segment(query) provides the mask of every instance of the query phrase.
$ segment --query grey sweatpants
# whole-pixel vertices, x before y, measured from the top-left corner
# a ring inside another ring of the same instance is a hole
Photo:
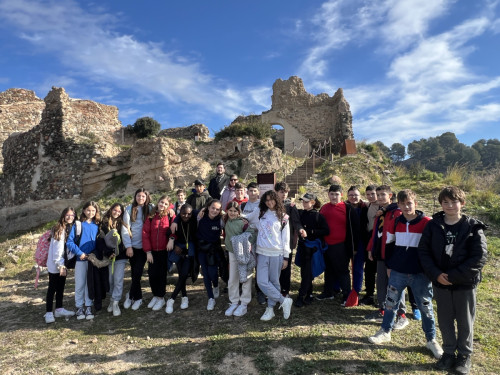
[[[279,281],[281,270],[283,263],[283,255],[273,256],[268,256],[260,254],[257,254],[257,282],[260,289],[268,298],[268,307],[274,307],[277,303],[281,303],[285,300],[281,293],[281,289]]]
[[[443,351],[448,354],[454,354],[456,350],[459,354],[466,355],[470,355],[473,350],[473,327],[475,316],[477,288],[461,290],[450,290],[438,287],[434,287],[434,295],[437,305],[438,322],[443,341]],[[455,329],[455,321],[456,323],[456,332]]]

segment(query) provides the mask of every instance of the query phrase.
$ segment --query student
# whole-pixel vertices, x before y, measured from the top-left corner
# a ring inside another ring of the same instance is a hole
[[[200,179],[196,179],[194,182],[195,188],[194,192],[186,199],[186,203],[192,206],[194,210],[200,210],[207,205],[212,198],[209,194],[205,189],[205,185],[204,181]]]
[[[142,295],[141,280],[146,260],[146,255],[143,250],[142,233],[144,222],[149,216],[150,212],[153,208],[150,202],[150,196],[147,190],[140,188],[134,193],[134,200],[132,204],[126,207],[124,217],[124,222],[130,229],[130,234],[126,227],[122,227],[121,233],[123,242],[126,249],[126,254],[129,259],[131,268],[131,285],[129,293],[126,294],[126,299],[123,305],[125,309],[132,307],[132,310],[137,310],[142,304]]]
[[[259,287],[268,298],[268,305],[260,320],[269,321],[275,316],[274,311],[274,306],[279,302],[283,311],[283,315],[285,319],[289,318],[293,301],[291,298],[282,296],[279,278],[280,278],[281,271],[287,267],[289,261],[290,251],[290,239],[289,220],[281,199],[275,191],[270,190],[263,194],[260,201],[259,210],[252,213],[246,217],[252,225],[256,226],[258,233],[256,246],[257,260],[257,280]]]
[[[236,183],[235,186],[235,196],[233,200],[233,201],[237,202],[239,206],[244,203],[248,201],[248,197],[246,197],[245,187],[244,185],[240,183]]]
[[[297,208],[295,206],[289,199],[287,199],[290,188],[286,182],[279,182],[275,184],[274,189],[278,196],[281,200],[285,208],[286,213],[289,218],[290,242],[289,246],[291,251],[290,256],[291,260],[293,256],[293,250],[296,248],[298,240],[298,235],[301,228],[303,230]],[[291,262],[288,262],[287,266],[282,271],[280,275],[281,294],[286,297],[289,295],[291,280]]]
[[[348,190],[348,198],[346,202],[348,204],[354,209],[360,223],[360,231],[361,237],[358,242],[358,246],[354,253],[355,253],[352,262],[352,290],[347,302],[348,307],[356,306],[360,303],[358,299],[362,288],[363,280],[363,272],[365,255],[366,243],[365,244],[366,236],[367,212],[368,208],[365,203],[361,198],[361,195],[358,186],[351,186]]]
[[[88,255],[94,251],[100,222],[100,216],[99,207],[97,203],[93,201],[89,201],[84,204],[80,218],[82,224],[81,228],[82,230],[79,245],[75,244],[76,230],[76,226],[73,227],[68,238],[67,245],[68,250],[74,254],[77,258],[74,275],[75,281],[75,303],[77,310],[76,316],[78,320],[86,319],[90,320],[94,318],[92,310],[93,301],[89,298],[88,284],[87,286]]]
[[[237,182],[238,184],[238,177],[235,173],[229,176],[229,181],[223,192],[221,193],[221,197],[220,199],[223,209],[227,206],[227,204],[235,198],[235,186]]]
[[[175,217],[169,217],[169,200],[168,196],[164,195],[159,198],[157,205],[153,209],[148,218],[145,220],[142,231],[142,239],[143,249],[146,254],[146,258],[148,263],[148,272],[149,282],[153,297],[147,306],[154,311],[159,311],[165,304],[165,299],[167,279],[168,262],[167,239],[170,234],[170,223]]]
[[[437,303],[438,322],[442,337],[444,354],[437,363],[437,367],[442,370],[448,370],[454,368],[455,372],[461,374],[468,374],[471,366],[471,356],[473,349],[473,328],[476,309],[476,302],[477,286],[481,279],[481,271],[487,259],[487,250],[486,239],[483,232],[487,227],[481,222],[462,213],[462,209],[465,204],[465,193],[457,187],[450,186],[443,189],[437,197],[443,210],[435,214],[424,230],[419,245],[419,257],[423,270],[433,283],[434,289],[434,296]]]
[[[178,273],[178,279],[175,288],[167,302],[165,312],[169,314],[173,313],[174,302],[180,291],[182,295],[180,309],[187,309],[189,305],[186,288],[186,282],[193,265],[195,253],[195,243],[197,227],[197,220],[193,213],[192,207],[188,204],[184,204],[181,208],[179,217],[180,218],[175,225],[175,232],[172,225],[172,232],[167,247],[167,251],[174,252],[173,260],[177,267]]]
[[[349,262],[358,248],[358,243],[360,235],[359,230],[359,220],[353,208],[342,201],[342,189],[340,185],[331,185],[328,192],[330,202],[323,205],[319,212],[324,216],[329,227],[329,234],[323,238],[328,246],[328,248],[324,254],[325,263],[324,288],[322,293],[315,298],[319,300],[334,299],[334,282],[338,282],[342,291],[342,299],[341,303],[344,307],[351,291],[351,287],[349,271]]]
[[[318,199],[315,194],[307,193],[301,199],[304,208],[299,211],[300,220],[303,228],[299,231],[300,237],[298,243],[297,256],[300,256],[301,264],[301,281],[298,296],[294,302],[294,306],[301,307],[312,303],[312,283],[313,279],[312,266],[312,260],[313,254],[317,251],[319,247],[323,247],[323,237],[329,234],[329,228],[325,218],[317,211],[321,207],[321,203]],[[313,246],[315,240],[319,244]]]
[[[367,247],[368,253],[368,259],[377,261],[377,271],[376,282],[377,292],[378,310],[365,316],[365,319],[371,321],[382,322],[383,319],[388,282],[387,268],[385,263],[385,259],[387,236],[387,231],[394,226],[394,222],[398,216],[402,214],[396,203],[391,203],[393,196],[390,186],[386,185],[381,185],[376,188],[377,200],[379,207],[378,215],[375,221],[371,238]],[[406,315],[405,296],[403,292],[402,294],[396,319],[393,329],[397,330],[405,328],[409,323]]]
[[[250,182],[247,187],[248,201],[241,204],[242,215],[244,216],[248,215],[255,210],[259,210],[260,199],[259,197],[260,193],[258,184],[255,182]],[[265,294],[261,291],[259,287],[255,275],[255,283],[254,283],[258,304],[262,305],[266,304],[266,298]],[[256,229],[252,227],[254,230]]]
[[[120,236],[120,240],[117,249],[107,247],[104,236],[99,236],[96,242],[96,248],[102,250],[100,251],[112,261],[108,267],[109,275],[109,282],[111,294],[110,302],[107,309],[108,312],[113,313],[113,316],[121,316],[121,311],[119,305],[123,292],[124,273],[128,258],[126,254],[126,249],[121,238],[121,233],[124,226],[123,218],[125,210],[121,203],[114,203],[103,217],[100,227],[101,232],[106,236],[113,228]],[[124,228],[128,231],[127,227]]]
[[[364,247],[364,259],[365,263],[364,268],[365,292],[365,296],[359,300],[359,305],[374,305],[375,303],[374,297],[375,291],[375,285],[377,265],[376,261],[369,259],[367,250],[366,249],[373,232],[374,223],[376,218],[376,214],[379,209],[379,206],[377,202],[376,189],[376,185],[368,185],[365,190],[365,195],[368,201],[366,212],[362,213],[362,219],[360,223],[366,222],[366,226],[362,227],[361,226],[362,240]],[[364,219],[363,215],[365,215],[366,221]]]
[[[236,200],[228,203],[226,209],[226,213],[224,217],[225,247],[229,255],[229,268],[228,291],[230,302],[230,306],[225,312],[225,316],[244,316],[247,312],[247,305],[251,302],[252,274],[248,275],[245,282],[241,283],[241,296],[240,293],[240,280],[238,262],[233,250],[233,246],[231,241],[234,236],[241,234],[246,231],[248,227],[248,223],[243,220],[241,216],[241,210]]]
[[[389,276],[383,321],[380,330],[368,339],[371,343],[380,344],[391,341],[391,333],[401,297],[406,287],[410,286],[414,293],[416,304],[422,312],[422,327],[427,342],[426,346],[438,360],[444,352],[436,339],[436,331],[432,300],[433,296],[432,283],[424,273],[418,258],[418,245],[425,227],[430,220],[420,211],[416,210],[417,205],[416,196],[411,190],[406,189],[399,192],[397,196],[397,204],[403,214],[395,219],[395,225],[387,230],[386,255],[385,259]]]
[[[198,258],[203,274],[203,278],[208,298],[207,310],[212,311],[215,307],[215,299],[219,297],[218,271],[218,267],[222,257],[224,256],[221,245],[220,238],[224,224],[222,217],[222,208],[220,200],[212,200],[206,210],[207,211],[198,222],[197,235],[197,243],[196,247]]]
[[[186,195],[185,190],[182,189],[178,189],[176,192],[177,200],[174,205],[174,209],[175,213],[176,216],[180,214],[180,210],[182,206],[186,203]]]
[[[211,179],[209,183],[208,192],[211,197],[215,199],[221,199],[221,194],[229,182],[229,176],[225,172],[225,166],[223,162],[219,162],[216,167],[216,176]]]
[[[68,207],[63,210],[57,223],[52,229],[51,238],[47,260],[47,268],[49,275],[49,281],[46,299],[46,313],[44,317],[47,324],[55,322],[55,317],[70,317],[75,315],[74,311],[69,311],[63,308],[63,300],[65,284],[67,275],[67,271],[65,263],[66,241],[75,220],[75,211],[72,207]],[[54,294],[56,298],[56,309],[53,313],[53,304]]]

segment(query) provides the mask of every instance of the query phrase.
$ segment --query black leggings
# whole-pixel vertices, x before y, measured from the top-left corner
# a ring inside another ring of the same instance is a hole
[[[49,282],[46,299],[46,312],[53,312],[53,304],[54,294],[56,297],[56,308],[62,308],[63,304],[63,297],[66,279],[66,276],[62,276],[58,273],[49,273]]]
[[[186,288],[186,284],[189,273],[191,266],[191,259],[187,256],[182,256],[176,263],[178,274],[178,279],[174,290],[170,297],[170,298],[175,300],[175,299],[180,291],[183,297],[187,296]]]
[[[143,299],[142,298],[141,279],[143,274],[144,268],[146,261],[146,255],[143,249],[133,248],[133,255],[130,259],[131,271],[131,286],[129,296],[130,299],[135,301]]]

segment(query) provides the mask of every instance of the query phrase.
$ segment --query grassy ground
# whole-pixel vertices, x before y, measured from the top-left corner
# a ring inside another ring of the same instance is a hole
[[[276,318],[267,323],[258,320],[265,309],[252,300],[247,316],[240,318],[223,316],[228,303],[227,295],[222,293],[213,312],[206,311],[206,298],[201,280],[187,287],[191,307],[181,311],[177,300],[172,316],[163,311],[154,312],[143,306],[139,311],[123,310],[122,316],[116,318],[104,311],[99,312],[93,321],[84,321],[57,319],[56,324],[46,325],[43,319],[45,295],[48,281],[47,276],[42,277],[38,291],[33,288],[34,275],[32,258],[37,236],[28,234],[0,243],[0,267],[6,269],[0,272],[0,366],[2,374],[156,374],[336,374],[438,374],[433,368],[434,359],[425,347],[425,341],[419,322],[413,321],[406,330],[393,332],[393,341],[389,345],[375,346],[368,343],[367,337],[377,331],[379,325],[363,321],[363,316],[374,309],[367,307],[341,308],[337,300],[317,302],[302,309],[292,308],[290,320],[283,320],[281,311],[276,309]],[[479,286],[477,315],[474,336],[473,374],[500,374],[500,333],[497,327],[500,310],[499,291],[500,238],[489,237],[489,249],[491,256],[484,271],[484,282]],[[74,308],[74,282],[71,274],[66,285],[65,307]],[[297,292],[299,269],[293,268],[292,295]],[[152,297],[145,278],[143,282],[146,303]],[[176,276],[169,278],[168,292],[172,291]],[[7,253],[11,249],[18,258],[16,265]],[[317,279],[314,287],[320,290],[322,279]],[[126,286],[131,282],[127,277]]]

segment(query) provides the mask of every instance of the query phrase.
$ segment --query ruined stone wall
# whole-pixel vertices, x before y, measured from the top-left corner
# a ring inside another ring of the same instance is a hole
[[[157,136],[164,137],[168,137],[178,139],[194,140],[196,135],[198,135],[199,141],[208,141],[210,138],[210,133],[208,128],[203,124],[194,124],[194,125],[183,127],[172,128],[161,130]]]
[[[343,91],[340,87],[332,98],[326,92],[315,96],[305,90],[302,80],[298,77],[293,76],[286,80],[277,79],[273,85],[272,106],[271,110],[262,113],[263,121],[281,125],[285,130],[285,150],[292,148],[294,143],[296,147],[308,139],[313,147],[319,143],[331,137],[334,142],[332,151],[336,153],[340,152],[344,139],[353,139],[352,118],[349,105],[343,95]]]
[[[0,181],[0,207],[20,205],[31,200],[70,199],[81,198],[84,184],[84,173],[100,166],[119,153],[119,149],[114,143],[115,135],[121,126],[117,118],[117,108],[88,101],[70,99],[63,88],[53,88],[44,100],[44,108],[40,124],[23,133],[12,134],[3,144],[4,169]]]
[[[26,131],[37,125],[41,119],[42,112],[45,106],[44,101],[36,96],[34,91],[23,89],[18,89],[12,88],[0,93],[0,172],[3,167],[2,146],[5,140],[13,133]]]

